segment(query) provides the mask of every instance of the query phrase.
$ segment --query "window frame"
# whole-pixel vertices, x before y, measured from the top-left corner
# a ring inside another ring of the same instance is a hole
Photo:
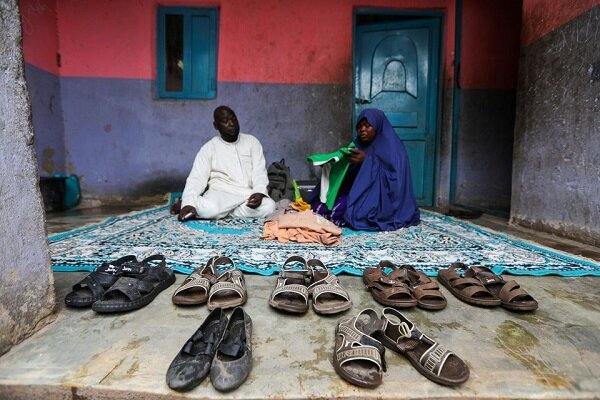
[[[217,95],[217,62],[218,40],[218,24],[219,10],[215,7],[181,7],[159,6],[157,14],[157,47],[156,51],[157,61],[157,71],[156,84],[158,97],[162,99],[215,99]],[[166,14],[183,15],[183,58],[184,66],[189,65],[191,67],[184,69],[183,84],[183,90],[176,92],[166,90],[166,55],[165,42]],[[200,78],[208,80],[208,90],[196,91],[191,90],[192,81],[191,72],[195,67],[191,62],[193,51],[191,44],[192,28],[191,19],[198,16],[209,18],[208,41],[209,70]]]

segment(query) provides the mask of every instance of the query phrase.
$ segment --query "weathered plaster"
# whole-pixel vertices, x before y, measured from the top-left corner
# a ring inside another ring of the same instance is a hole
[[[21,42],[21,24],[16,0],[2,0],[0,6],[0,90],[0,354],[7,351],[16,343],[31,334],[52,311],[54,304],[54,284],[44,225],[44,216],[38,182],[38,175],[33,146],[33,132],[30,119],[31,113],[24,76]]]
[[[600,4],[522,50],[517,99],[517,114],[515,132],[511,221],[523,225],[573,238],[591,244],[600,245],[600,81],[593,78],[595,67],[600,61]]]

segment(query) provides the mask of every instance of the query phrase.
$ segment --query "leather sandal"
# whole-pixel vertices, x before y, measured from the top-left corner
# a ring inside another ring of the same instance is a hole
[[[372,309],[365,309],[354,318],[343,318],[339,320],[335,330],[336,338],[333,359],[334,368],[338,375],[347,381],[361,387],[374,388],[382,384],[383,373],[386,369],[385,360],[385,346],[371,335],[382,325],[378,313]]]
[[[438,271],[438,281],[450,291],[457,298],[467,303],[484,307],[492,307],[501,305],[501,301],[491,293],[479,279],[474,278],[472,272],[467,274],[469,269],[464,263],[452,263],[450,268],[446,269],[442,269]]]
[[[308,292],[312,299],[312,306],[314,311],[318,314],[336,314],[347,310],[352,307],[352,302],[348,293],[341,285],[338,278],[328,269],[324,265],[320,260],[316,259],[307,260],[307,265],[310,271],[312,282],[308,287]]]
[[[92,272],[76,284],[72,286],[72,291],[65,296],[65,305],[72,307],[88,307],[98,300],[102,298],[103,294],[123,275],[129,275],[134,276],[140,273],[144,268],[138,263],[135,255],[128,255],[107,263],[104,262]]]
[[[310,275],[306,260],[302,257],[295,255],[290,257],[286,260],[281,268],[277,282],[268,302],[270,306],[276,309],[292,313],[304,313],[308,311],[309,307],[309,293],[307,287],[309,283]]]
[[[364,270],[363,281],[375,300],[383,305],[401,308],[407,308],[417,306],[417,299],[415,299],[408,284],[410,283],[406,272],[399,271],[397,267],[390,261],[385,260],[380,262],[376,267],[369,267]],[[384,270],[391,267],[392,271],[388,276]]]
[[[218,346],[223,336],[228,320],[223,310],[218,307],[209,314],[198,329],[188,340],[180,351],[173,360],[168,368],[166,375],[166,380],[169,387],[174,390],[183,392],[188,391],[199,385],[210,372],[210,368]]]
[[[247,299],[247,294],[244,276],[242,272],[236,267],[234,262],[228,257],[223,256],[213,259],[213,266],[218,275],[216,277],[215,282],[211,288],[209,293],[207,306],[209,310],[213,310],[217,308],[222,308],[224,309],[236,307],[244,304]],[[218,266],[223,265],[228,267],[222,272],[218,274]]]
[[[216,281],[215,271],[213,262],[216,257],[211,257],[204,266],[193,271],[175,291],[172,297],[172,302],[177,305],[199,305],[207,302],[210,288]]]
[[[101,300],[96,301],[92,306],[93,310],[100,313],[124,312],[138,309],[147,305],[162,291],[174,283],[176,279],[174,272],[166,266],[165,256],[161,255],[155,255],[147,258],[140,262],[143,266],[143,271],[135,277],[124,276],[119,278],[116,283],[105,292]]]
[[[379,339],[384,346],[406,357],[416,370],[424,376],[436,383],[448,386],[455,386],[463,383],[469,378],[469,369],[466,363],[452,352],[424,334],[409,320],[397,310],[389,307],[382,310],[382,327],[375,332],[375,338]]]
[[[447,301],[445,297],[441,292],[438,284],[423,273],[423,272],[416,270],[412,265],[403,265],[398,268],[401,275],[407,275],[409,282],[409,287],[413,295],[417,301],[417,307],[427,310],[439,310],[444,309],[447,305]],[[392,276],[393,272],[389,275]]]
[[[482,266],[471,266],[464,275],[478,279],[490,292],[494,296],[500,299],[502,307],[512,311],[532,311],[538,309],[538,304],[536,300],[523,289],[520,286],[515,280],[507,281],[501,276],[494,273],[489,268]]]

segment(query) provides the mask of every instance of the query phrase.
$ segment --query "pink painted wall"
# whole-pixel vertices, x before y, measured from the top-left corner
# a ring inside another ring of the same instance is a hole
[[[23,35],[23,45],[25,61],[55,75],[59,75],[59,69],[57,65],[58,42],[57,27],[56,0],[20,0],[20,7]]]
[[[521,43],[523,47],[527,46],[551,31],[564,24],[596,5],[600,4],[600,0],[523,0],[523,26],[521,38]]]
[[[184,4],[179,0],[161,0],[160,5],[220,6],[218,76],[219,81],[243,82],[351,84],[352,40],[352,8],[367,7],[401,9],[434,9],[445,11],[444,52],[444,65],[446,85],[451,82],[454,32],[454,0],[253,0],[190,0]],[[156,12],[159,4],[157,0],[114,1],[104,0],[21,0],[22,7],[26,8],[33,4],[57,4],[59,45],[62,62],[59,75],[69,77],[97,77],[154,79],[156,72],[155,48],[156,44]],[[51,69],[51,60],[32,56],[41,47],[39,46],[26,53],[26,61],[44,69]],[[39,39],[36,32],[26,33],[29,43]]]
[[[463,0],[460,84],[463,89],[516,89],[517,80],[520,44],[521,9],[521,0]]]

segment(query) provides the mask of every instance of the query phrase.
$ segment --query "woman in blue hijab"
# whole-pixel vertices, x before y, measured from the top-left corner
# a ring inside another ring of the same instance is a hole
[[[356,133],[353,140],[359,150],[351,150],[354,154],[350,156],[350,162],[359,161],[360,167],[348,194],[346,210],[344,216],[347,223],[354,229],[372,231],[392,231],[400,228],[420,224],[420,213],[415,200],[408,157],[405,147],[387,118],[381,110],[375,109],[364,109],[357,118]]]
[[[354,139],[355,148],[350,147],[346,162],[350,163],[339,192],[336,197],[335,204],[331,211],[315,196],[311,202],[314,210],[339,225],[348,225],[356,230],[377,231],[392,231],[400,228],[420,224],[420,214],[414,195],[408,158],[405,148],[388,119],[380,109],[364,109],[358,117]]]

